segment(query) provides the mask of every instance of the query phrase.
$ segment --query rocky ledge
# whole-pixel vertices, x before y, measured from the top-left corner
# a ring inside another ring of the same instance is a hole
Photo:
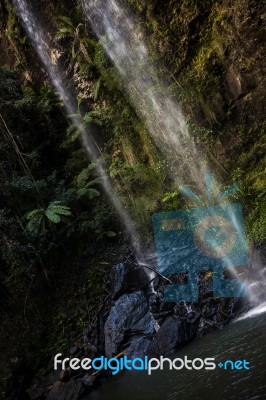
[[[134,260],[127,259],[126,262],[115,265],[111,270],[109,282],[110,293],[97,316],[97,325],[96,332],[88,328],[69,350],[69,354],[63,354],[64,357],[75,357],[81,360],[86,357],[93,358],[101,356],[113,357],[123,354],[130,358],[141,357],[145,355],[154,356],[164,355],[168,356],[174,353],[185,344],[214,330],[221,329],[249,306],[243,300],[235,299],[216,299],[212,296],[210,275],[206,274],[199,277],[199,287],[200,299],[199,303],[171,303],[163,301],[163,290],[166,283],[165,279],[152,268],[138,265]],[[92,369],[88,372],[81,368],[75,371],[68,368],[64,370],[54,371],[53,366],[53,359],[51,359],[44,379],[34,379],[31,388],[26,391],[26,398],[33,400],[77,400],[111,377],[107,371],[96,372]],[[13,376],[15,382],[20,377]],[[185,282],[185,275],[180,280]]]

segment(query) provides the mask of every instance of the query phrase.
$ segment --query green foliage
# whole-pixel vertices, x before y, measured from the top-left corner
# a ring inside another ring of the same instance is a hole
[[[66,350],[69,345],[95,317],[104,295],[108,270],[94,260],[88,268],[88,261],[121,240],[123,228],[103,194],[94,164],[88,164],[86,151],[82,149],[79,141],[81,129],[88,128],[95,132],[113,185],[146,241],[152,240],[151,216],[154,212],[176,210],[183,205],[177,188],[167,178],[167,163],[151,141],[147,131],[132,107],[119,74],[99,43],[84,24],[79,8],[74,5],[64,8],[62,3],[57,4],[48,6],[71,16],[58,16],[56,38],[64,53],[69,78],[75,72],[78,113],[83,118],[82,126],[74,126],[65,118],[60,98],[50,87],[34,81],[32,87],[21,87],[15,75],[0,66],[0,110],[12,136],[7,134],[4,124],[0,122],[0,194],[1,198],[0,217],[0,297],[5,309],[17,307],[16,314],[22,317],[20,327],[32,318],[31,332],[36,321],[48,328],[53,340],[48,346],[49,351]],[[225,91],[225,74],[228,69],[228,62],[237,63],[246,72],[251,73],[257,57],[253,56],[244,60],[227,57],[236,40],[233,18],[234,9],[210,0],[203,2],[199,0],[159,1],[125,0],[126,5],[130,4],[146,19],[141,21],[155,48],[151,53],[162,77],[170,76],[174,78],[170,90],[174,98],[181,102],[189,119],[190,134],[201,143],[216,167],[229,181],[236,180],[241,188],[238,200],[244,207],[249,236],[258,241],[266,240],[265,189],[265,138],[259,132],[259,124],[251,123],[237,103],[227,99],[228,95]],[[31,60],[32,54],[12,12],[5,28],[18,66],[25,72],[34,78],[39,71],[27,69],[25,58]],[[77,311],[72,314],[64,310],[66,297],[88,296],[85,314],[76,303],[71,305]],[[69,278],[82,276],[81,284],[68,289]],[[8,292],[13,293],[12,305],[5,297]],[[88,91],[82,92],[82,83],[88,84]],[[240,124],[236,119],[239,114],[243,120]],[[11,335],[17,339],[12,326]],[[24,58],[20,48],[26,49]],[[245,102],[253,102],[247,95]],[[112,251],[106,250],[109,259]],[[86,290],[80,288],[85,282]]]
[[[112,238],[117,236],[116,232],[110,229],[110,218],[113,214],[112,210],[103,203],[102,202],[98,202],[95,206],[93,211],[92,218],[88,225],[90,229],[94,232],[95,238],[98,241],[106,237]]]
[[[85,113],[83,117],[83,122],[84,120],[85,124],[88,124],[92,123],[96,125],[101,126],[103,125],[103,113],[97,110],[93,111],[91,111],[87,113]]]
[[[39,105],[44,111],[48,113],[63,106],[63,104],[60,98],[59,99],[59,94],[55,93],[51,88],[47,86],[43,86],[40,90],[40,98]]]
[[[239,128],[238,137],[243,141],[242,150],[236,158],[237,162],[237,166],[233,171],[233,177],[238,183],[240,187],[240,201],[244,207],[246,218],[247,232],[249,237],[257,242],[266,241],[266,217],[265,213],[266,195],[266,168],[265,145],[265,141],[264,124],[261,125],[254,128],[249,128],[249,136],[245,135],[241,138],[243,126]],[[244,127],[244,132],[246,131],[246,127]]]
[[[249,215],[248,219],[250,224],[250,234],[249,236],[255,240],[258,243],[262,242],[266,240],[266,206],[265,208],[266,200],[266,189],[263,194],[262,192],[254,202],[253,205],[253,209]]]
[[[91,59],[87,49],[87,45],[92,45],[93,41],[87,38],[84,32],[84,25],[82,22],[74,21],[70,18],[66,16],[58,16],[57,20],[59,28],[55,38],[60,40],[66,37],[70,37],[72,41],[71,48],[71,55],[74,60],[78,54],[82,54],[87,62],[91,63]]]
[[[67,352],[70,344],[74,342],[77,338],[87,326],[87,322],[84,315],[81,313],[77,313],[72,317],[68,316],[65,312],[60,312],[54,317],[51,329],[52,327],[53,334],[50,338],[49,349],[50,352]]]
[[[28,219],[27,228],[31,233],[36,234],[43,234],[47,228],[47,224],[51,223],[56,224],[60,223],[62,221],[63,217],[67,217],[71,215],[70,208],[62,204],[61,201],[52,201],[46,209],[42,208],[33,210],[27,214],[26,219]]]
[[[64,148],[67,148],[69,145],[70,144],[76,141],[80,136],[80,132],[79,128],[75,125],[70,125],[67,130],[66,133],[67,138],[66,139],[62,144],[63,149]]]
[[[77,176],[75,179],[77,188],[76,193],[78,199],[79,199],[85,196],[90,199],[100,196],[100,192],[96,189],[92,186],[94,186],[100,183],[100,179],[99,178],[91,179],[91,173],[94,169],[96,165],[92,163],[87,167],[82,170]]]
[[[169,201],[175,198],[178,194],[178,192],[176,191],[172,192],[169,192],[165,194],[162,200],[164,203]]]
[[[2,67],[0,67],[0,105],[3,101],[7,101],[19,99],[21,96],[22,92],[20,87],[19,84],[15,78],[13,73]]]
[[[101,85],[101,78],[99,78],[95,86],[93,96],[94,101],[97,101]]]

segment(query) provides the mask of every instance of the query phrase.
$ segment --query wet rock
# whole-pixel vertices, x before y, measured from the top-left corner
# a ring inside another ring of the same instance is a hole
[[[197,323],[200,319],[201,318],[201,314],[198,312],[193,312],[189,313],[187,318],[189,322],[193,324]]]
[[[111,288],[112,298],[115,299],[119,298],[122,294],[131,293],[138,290],[143,288],[148,285],[151,280],[153,276],[153,272],[151,275],[144,267],[131,263],[129,264],[119,263],[113,267],[110,276],[110,284]]]
[[[47,395],[46,400],[78,400],[84,393],[84,387],[82,384],[81,380],[73,380],[67,383],[63,383],[59,381],[54,384],[49,392],[48,397]]]
[[[120,297],[115,303],[111,310],[104,327],[105,335],[105,351],[107,356],[110,357],[118,353],[119,348],[126,338],[133,336],[147,335],[155,333],[158,329],[158,325],[149,310],[149,305],[143,293],[140,291],[130,294],[126,294]]]
[[[82,381],[81,381],[85,388],[86,388],[86,392],[94,387],[96,378],[96,376],[89,375],[88,372],[82,379]]]
[[[131,342],[129,347],[126,349],[125,354],[127,357],[132,359],[133,358],[141,357],[145,356],[149,345],[150,345],[151,342],[152,341],[145,337],[134,337]]]
[[[237,100],[240,96],[242,93],[242,86],[240,76],[234,68],[230,68],[227,72],[225,78],[226,78],[226,82],[228,89],[229,92],[234,99],[235,100]]]
[[[197,332],[197,328],[192,324],[175,316],[171,316],[165,320],[158,332],[156,334],[153,341],[152,341],[147,350],[147,354],[156,356],[161,355],[169,355],[175,352],[180,346],[185,344],[192,340],[196,336]]]
[[[247,74],[241,73],[233,66],[231,66],[227,72],[225,76],[227,89],[229,93],[233,98],[235,101],[244,96],[252,89],[254,88],[254,79]]]
[[[126,277],[128,270],[128,269],[125,264],[121,263],[119,263],[112,268],[110,276],[110,282],[112,298],[115,299],[125,291],[127,287],[126,282]]]
[[[56,381],[61,380],[61,375],[65,372],[61,370],[59,366],[59,369],[57,370],[53,370],[50,372],[49,372],[44,381],[45,383],[45,385],[49,386],[53,385]]]

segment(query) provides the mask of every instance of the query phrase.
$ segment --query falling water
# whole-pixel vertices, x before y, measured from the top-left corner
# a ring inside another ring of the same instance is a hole
[[[175,102],[166,85],[158,76],[150,58],[148,49],[144,42],[144,36],[134,23],[130,15],[114,0],[83,0],[84,9],[92,28],[101,41],[107,53],[117,68],[123,78],[132,102],[140,116],[145,122],[150,134],[167,161],[168,167],[175,182],[179,185],[185,181],[193,184],[204,194],[203,176],[206,169],[206,162],[194,139],[190,134],[187,122],[179,104]]]
[[[31,4],[25,0],[14,0],[14,4],[18,14],[21,18],[25,29],[32,42],[32,43],[44,65],[56,90],[59,94],[73,123],[80,130],[82,142],[92,162],[96,163],[97,172],[100,176],[102,185],[105,191],[124,224],[132,242],[138,250],[138,239],[133,222],[127,213],[114,191],[110,183],[110,181],[99,158],[100,154],[96,143],[92,137],[84,128],[82,118],[77,113],[77,109],[74,98],[70,94],[63,81],[63,71],[60,71],[58,66],[52,62],[50,46],[46,36],[48,36],[37,17],[36,13],[33,9]]]
[[[220,202],[235,189],[234,184],[224,196],[219,191],[219,186],[212,173],[208,174],[211,178],[210,184],[205,185],[204,176],[208,167],[207,162],[194,137],[190,134],[188,124],[179,104],[174,99],[168,89],[165,79],[160,78],[149,54],[148,47],[145,43],[144,34],[138,28],[131,15],[120,5],[118,0],[82,0],[85,14],[92,28],[122,77],[132,102],[140,117],[145,123],[151,136],[159,149],[164,154],[169,169],[175,183],[179,186],[188,181],[195,188],[196,195],[187,188],[183,188],[183,193],[193,199],[205,199],[201,202],[212,204],[213,200]],[[238,236],[241,236],[242,244],[245,240],[238,219],[232,210],[230,217],[232,223]],[[230,269],[236,279],[238,276],[237,268],[232,268],[232,263],[230,257],[225,257],[225,263]],[[215,217],[215,210],[208,205],[210,215]]]
[[[154,141],[165,156],[171,174],[177,186],[185,182],[191,182],[198,192],[206,197],[206,187],[203,177],[208,165],[205,158],[195,140],[190,134],[186,119],[179,105],[173,98],[164,81],[160,79],[151,61],[147,47],[144,43],[144,36],[136,27],[128,13],[118,5],[115,0],[83,0],[84,9],[93,29],[101,41],[106,51],[116,66],[124,80],[126,88],[137,111],[145,123]],[[82,125],[82,118],[77,115],[77,109],[74,100],[65,86],[62,77],[62,71],[52,62],[50,49],[46,34],[37,18],[36,14],[26,0],[14,0],[15,5],[31,40],[48,72],[56,90],[58,91],[73,122],[80,129],[82,141],[91,160],[97,163],[97,170],[102,179],[102,184],[105,190],[125,225],[132,241],[136,241],[137,236],[132,221],[114,192],[109,180],[99,159],[99,151],[95,142]],[[217,182],[213,179],[212,186],[216,199],[220,197]],[[232,214],[231,219],[236,231],[241,232],[236,216]],[[234,276],[238,277],[237,269],[231,268]],[[209,207],[210,215],[214,215],[211,207]],[[250,289],[254,281],[248,284]],[[231,265],[230,258],[227,265]],[[142,265],[145,266],[145,260]]]
[[[239,318],[238,320],[243,320],[243,319],[256,317],[256,316],[266,312],[266,260],[265,255],[262,250],[263,249],[253,248],[250,254],[250,260],[249,273],[246,279],[246,283],[249,291],[249,297],[251,308],[248,312]]]

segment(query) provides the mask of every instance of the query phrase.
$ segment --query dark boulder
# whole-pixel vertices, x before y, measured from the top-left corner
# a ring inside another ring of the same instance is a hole
[[[124,344],[127,339],[133,336],[150,335],[156,332],[158,328],[157,324],[149,310],[149,305],[142,291],[122,295],[115,303],[111,310],[104,327],[105,335],[105,351],[107,356],[110,357],[118,353],[121,345]]]
[[[145,337],[135,337],[131,339],[130,345],[125,351],[125,355],[130,359],[136,358],[139,357],[143,357],[146,355],[147,351],[148,348],[151,342],[152,341]]]
[[[50,390],[48,395],[45,400],[77,400],[83,395],[85,390],[84,386],[81,381],[82,380],[72,380],[72,381],[65,383],[58,381],[54,384]]]
[[[147,353],[152,356],[169,355],[175,352],[178,348],[187,343],[191,341],[197,334],[197,330],[196,326],[178,317],[172,316],[165,320],[149,346],[147,350]]]
[[[149,270],[148,269],[133,263],[126,264],[120,263],[113,267],[110,276],[110,286],[111,290],[112,298],[115,299],[124,294],[133,292],[144,288],[149,285],[150,282],[154,276],[154,273]]]
[[[82,384],[88,389],[90,389],[94,387],[95,383],[95,381],[97,377],[89,374],[87,373],[83,376],[82,380]]]

